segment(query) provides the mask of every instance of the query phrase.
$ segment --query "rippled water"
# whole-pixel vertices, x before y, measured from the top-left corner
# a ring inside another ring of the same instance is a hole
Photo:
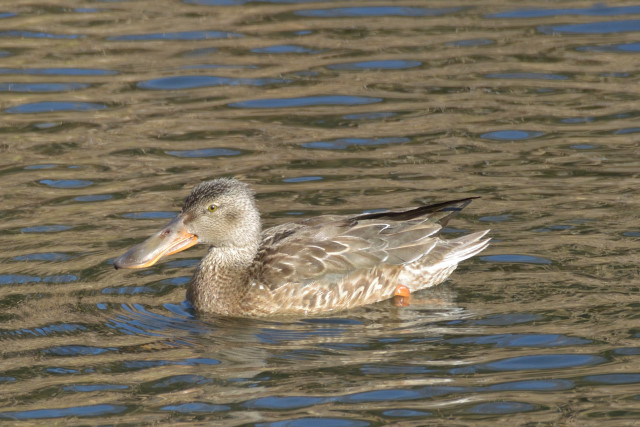
[[[74,424],[160,423],[297,426],[556,423],[630,425],[640,417],[639,225],[640,5],[582,3],[376,1],[372,2],[201,0],[158,1],[6,2],[0,8],[0,230],[0,352],[0,420]],[[195,248],[142,271],[114,271],[111,260],[167,222],[196,182],[220,176],[236,176],[254,186],[266,225],[327,213],[351,213],[480,195],[451,225],[450,234],[492,228],[493,245],[480,256],[464,262],[444,285],[419,293],[408,308],[386,302],[322,318],[245,320],[195,316],[184,299],[186,283],[205,248]]]

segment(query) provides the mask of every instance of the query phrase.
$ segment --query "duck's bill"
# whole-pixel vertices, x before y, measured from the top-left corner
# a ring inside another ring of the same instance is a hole
[[[133,269],[149,267],[153,265],[161,258],[187,249],[195,245],[198,241],[197,236],[188,232],[185,227],[183,217],[179,215],[161,230],[143,242],[135,246],[114,261],[114,265],[116,269],[122,268]]]

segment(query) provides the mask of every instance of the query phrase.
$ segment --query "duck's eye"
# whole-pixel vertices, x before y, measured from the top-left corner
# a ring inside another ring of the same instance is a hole
[[[215,212],[217,209],[217,205],[213,204],[208,206],[208,211],[211,212]]]

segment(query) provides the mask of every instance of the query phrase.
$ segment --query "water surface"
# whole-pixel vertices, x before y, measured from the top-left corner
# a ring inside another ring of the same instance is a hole
[[[640,248],[638,131],[640,6],[567,1],[563,5],[498,1],[474,3],[198,0],[160,4],[144,0],[56,5],[40,2],[5,4],[0,12],[0,178],[1,259],[0,276],[0,418],[6,423],[120,424],[327,425],[343,426],[453,424],[519,425],[526,423],[631,425],[640,417],[640,345],[638,255]],[[463,263],[444,285],[417,294],[411,306],[400,308],[387,302],[318,318],[246,320],[196,316],[185,301],[185,287],[205,248],[194,248],[142,271],[114,271],[111,260],[170,220],[194,183],[220,176],[238,177],[254,187],[266,226],[321,214],[367,212],[480,195],[446,230],[448,237],[491,227],[493,244],[485,253]]]

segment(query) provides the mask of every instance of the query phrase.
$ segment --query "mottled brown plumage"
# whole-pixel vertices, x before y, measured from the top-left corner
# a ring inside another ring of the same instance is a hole
[[[439,232],[454,214],[469,204],[472,198],[457,200],[410,209],[350,216],[321,216],[281,225],[262,231],[252,192],[246,184],[230,179],[219,179],[199,184],[187,198],[180,215],[162,230],[115,261],[116,268],[139,268],[151,265],[163,256],[183,250],[197,242],[209,245],[210,249],[199,265],[189,285],[186,297],[198,311],[233,316],[261,316],[281,314],[295,314],[300,315],[342,310],[391,298],[398,285],[405,285],[413,292],[439,283],[446,279],[461,261],[478,253],[488,246],[489,239],[483,239],[488,230],[449,240],[439,238]]]

